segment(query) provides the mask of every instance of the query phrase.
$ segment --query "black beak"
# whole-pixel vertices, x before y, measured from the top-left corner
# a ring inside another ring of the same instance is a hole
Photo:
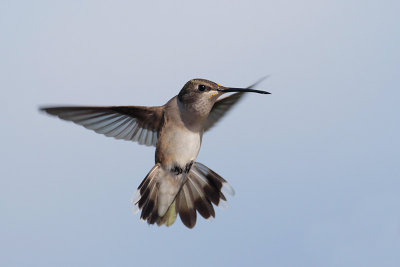
[[[262,94],[272,94],[270,93],[265,91],[252,89],[248,88],[220,88],[222,89],[217,89],[217,91],[222,92],[250,92]]]

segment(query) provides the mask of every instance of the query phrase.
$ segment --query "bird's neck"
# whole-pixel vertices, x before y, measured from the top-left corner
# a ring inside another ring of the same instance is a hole
[[[181,117],[182,121],[185,125],[185,126],[194,131],[202,131],[204,123],[208,116],[211,109],[211,107],[208,107],[208,103],[193,103],[187,104],[183,103],[177,99],[177,103],[180,117]]]

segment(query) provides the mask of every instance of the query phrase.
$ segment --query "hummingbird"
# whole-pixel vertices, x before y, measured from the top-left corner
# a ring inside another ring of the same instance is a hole
[[[234,195],[234,190],[220,175],[204,165],[195,161],[201,146],[203,133],[209,130],[248,92],[263,94],[270,94],[269,92],[253,89],[263,78],[246,88],[239,88],[225,87],[217,83],[204,79],[192,79],[185,84],[179,93],[162,106],[78,106],[44,107],[40,110],[64,120],[73,122],[103,135],[129,141],[135,141],[143,145],[156,147],[155,154],[155,165],[139,185],[132,201],[136,212],[141,211],[140,218],[149,224],[153,224],[170,226],[175,222],[178,214],[185,226],[192,229],[195,225],[197,212],[206,219],[216,216],[213,205],[217,206],[226,205],[226,198],[224,194]],[[223,98],[218,98],[222,95],[231,92],[235,93]]]

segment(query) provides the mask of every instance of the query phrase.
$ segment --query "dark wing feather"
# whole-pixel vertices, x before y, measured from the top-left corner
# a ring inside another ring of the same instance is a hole
[[[244,94],[244,93],[239,92],[241,93],[235,93],[227,97],[221,99],[216,102],[213,107],[210,113],[209,114],[204,126],[204,131],[207,131],[215,125],[235,104],[241,100]]]
[[[205,123],[204,127],[204,131],[208,131],[211,128],[226,114],[230,111],[232,107],[242,99],[245,93],[239,92],[240,93],[235,93],[227,97],[221,99],[216,102],[211,110],[211,111]],[[269,77],[267,75],[256,82],[246,88],[253,88],[257,86],[257,85],[267,78]]]
[[[125,140],[136,141],[140,144],[143,144],[149,146],[155,146],[157,142],[157,137],[163,114],[162,107],[119,106],[113,106],[109,107],[49,107],[41,108],[41,110],[65,120],[70,121],[83,126],[96,132],[107,136]]]

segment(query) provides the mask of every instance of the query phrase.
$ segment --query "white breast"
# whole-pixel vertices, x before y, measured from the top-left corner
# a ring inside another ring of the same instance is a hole
[[[165,160],[165,164],[170,165],[176,164],[183,167],[188,163],[195,160],[199,152],[201,144],[201,133],[195,133],[184,128],[175,128],[173,129],[165,129],[163,136],[158,149],[158,153],[162,153]]]

